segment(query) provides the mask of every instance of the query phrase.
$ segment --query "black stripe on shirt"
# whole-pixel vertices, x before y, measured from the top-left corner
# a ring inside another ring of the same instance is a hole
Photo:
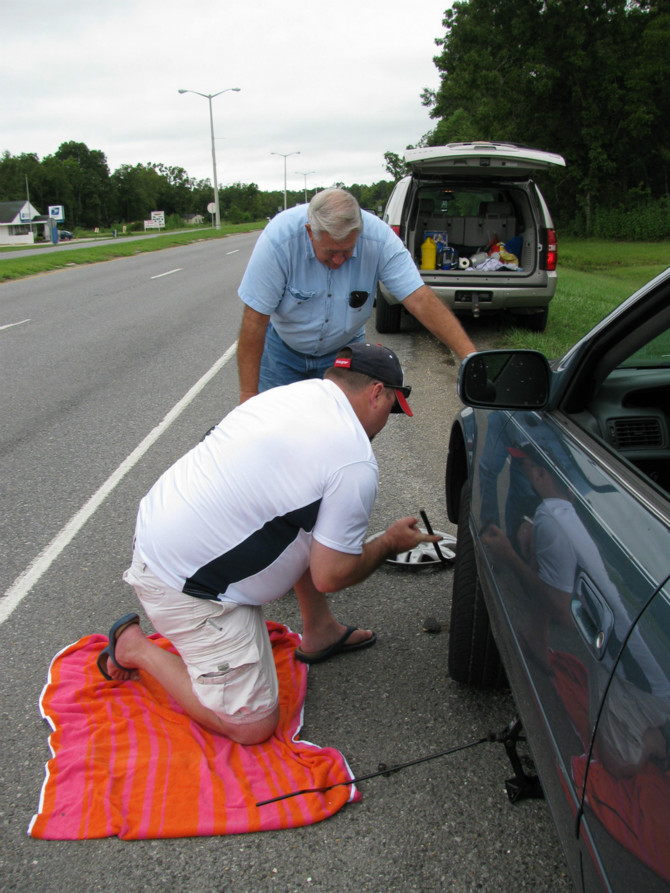
[[[219,556],[195,572],[184,584],[183,593],[193,596],[208,599],[214,599],[224,594],[230,585],[262,571],[274,562],[290,545],[296,538],[300,530],[311,531],[316,521],[321,499],[313,503],[290,512],[283,516],[272,519],[242,542],[224,554]]]

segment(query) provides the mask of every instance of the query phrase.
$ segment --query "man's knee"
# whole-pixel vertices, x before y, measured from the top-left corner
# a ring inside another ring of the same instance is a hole
[[[225,735],[237,743],[244,745],[250,745],[262,743],[272,736],[278,724],[279,718],[279,706],[277,705],[271,713],[259,720],[252,720],[241,723],[234,723],[222,721],[227,727]]]

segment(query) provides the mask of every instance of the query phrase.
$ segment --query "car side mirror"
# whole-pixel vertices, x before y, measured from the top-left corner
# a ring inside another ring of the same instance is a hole
[[[536,410],[544,408],[549,397],[551,371],[544,355],[536,351],[524,350],[498,350],[480,352],[467,356],[459,370],[458,391],[461,401],[468,406],[495,409],[517,409]]]

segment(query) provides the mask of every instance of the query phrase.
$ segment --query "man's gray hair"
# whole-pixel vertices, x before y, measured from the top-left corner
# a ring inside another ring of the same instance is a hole
[[[355,197],[346,190],[339,188],[329,188],[316,193],[311,199],[308,209],[308,222],[311,228],[313,236],[318,239],[325,232],[336,241],[341,241],[355,231],[363,231],[363,221],[359,205]]]

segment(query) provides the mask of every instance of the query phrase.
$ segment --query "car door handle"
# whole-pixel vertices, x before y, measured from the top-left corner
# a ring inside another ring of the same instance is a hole
[[[585,573],[580,573],[577,578],[571,604],[571,612],[578,630],[586,644],[599,660],[604,655],[609,637],[614,626],[614,615],[606,600],[590,578]]]

